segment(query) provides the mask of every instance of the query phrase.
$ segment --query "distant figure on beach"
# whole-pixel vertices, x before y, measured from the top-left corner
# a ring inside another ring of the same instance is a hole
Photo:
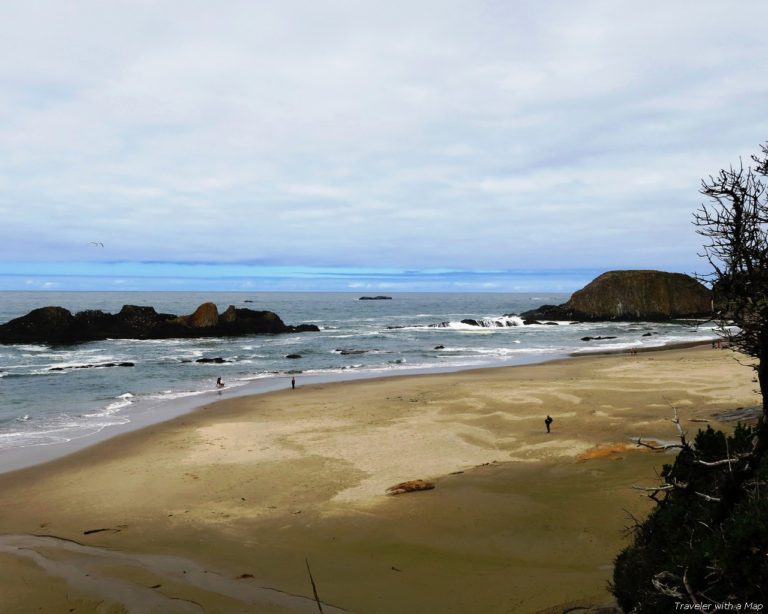
[[[216,383],[216,387],[219,388],[223,388],[225,384],[223,382],[221,377],[218,377]]]
[[[544,421],[547,431],[547,433],[550,433],[550,426],[553,422],[553,418],[549,415],[548,414]]]
[[[292,377],[291,381],[291,385],[292,389],[295,389],[295,377]]]

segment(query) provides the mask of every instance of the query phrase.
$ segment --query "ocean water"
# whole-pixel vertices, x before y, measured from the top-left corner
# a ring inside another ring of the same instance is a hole
[[[558,304],[568,299],[568,294],[470,294],[394,293],[391,300],[359,301],[359,294],[340,293],[4,292],[0,294],[0,324],[40,307],[55,304],[74,312],[92,308],[115,313],[125,304],[154,306],[159,312],[189,314],[200,304],[212,300],[222,312],[228,305],[275,311],[287,324],[314,323],[321,332],[224,338],[153,340],[110,340],[62,346],[35,344],[0,345],[0,471],[67,452],[69,443],[87,444],[112,433],[164,419],[220,398],[288,387],[293,376],[299,385],[311,382],[532,363],[563,357],[570,354],[658,346],[673,343],[715,339],[712,323],[559,323],[555,325],[525,325],[514,314],[545,304]],[[227,362],[216,364],[196,363],[200,358],[220,358]],[[221,376],[226,388],[217,391],[214,383]],[[134,363],[133,367],[103,366],[123,362]],[[584,336],[616,338],[581,341]],[[465,319],[478,320],[479,326],[460,322]],[[290,354],[301,354],[301,359],[286,358]]]

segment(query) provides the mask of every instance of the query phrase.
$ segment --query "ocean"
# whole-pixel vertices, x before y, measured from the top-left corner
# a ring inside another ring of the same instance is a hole
[[[691,322],[659,323],[569,323],[526,325],[514,314],[546,304],[558,304],[568,300],[569,294],[477,293],[395,293],[390,300],[359,301],[360,294],[328,293],[54,292],[0,292],[0,324],[41,306],[57,305],[74,312],[92,308],[115,313],[125,304],[151,306],[161,313],[190,314],[203,302],[214,302],[222,312],[229,305],[276,312],[286,324],[315,323],[321,332],[224,338],[152,340],[109,340],[62,346],[35,344],[0,345],[0,472],[53,458],[124,431],[169,418],[219,399],[289,387],[293,376],[298,385],[357,378],[526,364],[560,358],[573,354],[661,346],[674,343],[715,339],[714,325]],[[226,387],[217,390],[215,382],[220,376]],[[224,362],[200,363],[199,359],[220,359]],[[604,338],[583,342],[585,336]],[[105,366],[130,362],[134,366]]]

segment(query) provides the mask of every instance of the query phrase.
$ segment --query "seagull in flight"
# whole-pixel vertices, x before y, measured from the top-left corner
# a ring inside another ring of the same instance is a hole
[[[104,247],[104,244],[101,242],[91,241],[90,244],[92,244],[98,247]]]

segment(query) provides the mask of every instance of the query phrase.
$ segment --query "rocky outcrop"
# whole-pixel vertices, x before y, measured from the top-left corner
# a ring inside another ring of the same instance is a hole
[[[67,370],[78,369],[106,368],[115,367],[134,367],[136,363],[130,362],[123,362],[117,363],[109,362],[107,363],[103,363],[82,365],[78,365],[63,367],[52,367],[48,369],[48,371],[55,372],[59,372]]]
[[[113,338],[154,339],[234,336],[254,334],[271,334],[297,332],[312,332],[320,330],[314,325],[287,326],[275,313],[268,311],[256,311],[246,308],[240,309],[230,306],[220,317],[214,303],[205,303],[196,309],[192,315],[179,315],[158,313],[153,307],[126,305],[115,315],[96,310],[81,311],[74,315],[63,307],[46,307],[33,310],[28,314],[0,325],[0,343],[72,343]]]
[[[523,318],[557,320],[596,321],[610,320],[623,321],[661,321],[681,318],[710,317],[712,313],[712,294],[710,290],[693,278],[685,274],[648,270],[631,271],[613,271],[602,274],[582,289],[574,293],[568,302],[561,305],[546,305],[522,314]]]
[[[196,309],[194,313],[189,316],[181,316],[191,328],[204,328],[218,326],[219,316],[217,308],[214,303],[209,302],[201,305]]]

